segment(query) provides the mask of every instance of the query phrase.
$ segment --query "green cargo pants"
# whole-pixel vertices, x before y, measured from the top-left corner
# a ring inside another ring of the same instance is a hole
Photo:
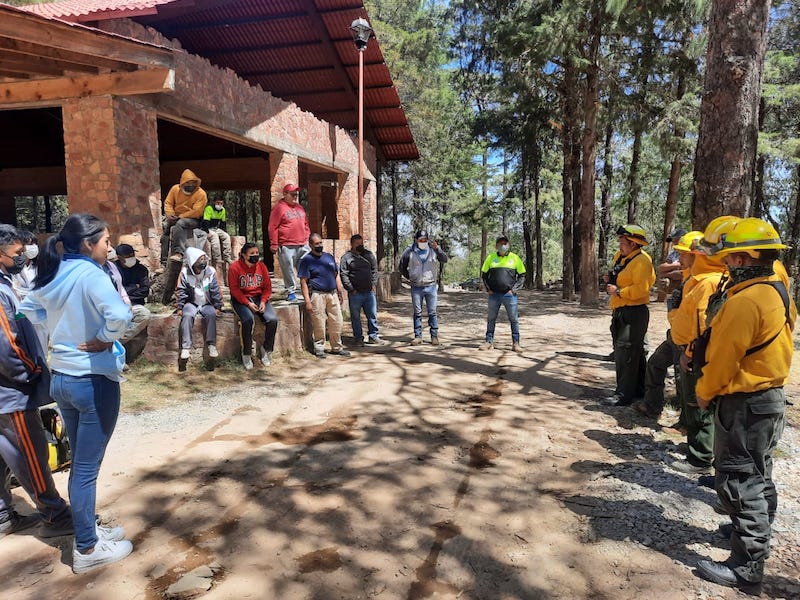
[[[620,307],[614,310],[612,314],[611,331],[614,348],[614,353],[616,373],[616,394],[629,401],[635,398],[643,398],[645,391],[646,356],[644,348],[644,342],[649,322],[649,309],[646,305]]]
[[[756,583],[762,581],[765,561],[768,555],[772,524],[777,506],[777,492],[772,479],[772,455],[784,430],[786,401],[782,388],[773,388],[766,391],[717,397],[715,418],[716,436],[714,445],[716,474],[715,487],[721,503],[732,520],[731,555],[727,563],[742,579]]]
[[[700,374],[696,372],[682,372],[681,383],[684,406],[682,412],[682,421],[687,429],[687,461],[696,466],[711,466],[714,455],[714,413],[710,410],[701,409],[698,405],[695,390],[696,384]]]

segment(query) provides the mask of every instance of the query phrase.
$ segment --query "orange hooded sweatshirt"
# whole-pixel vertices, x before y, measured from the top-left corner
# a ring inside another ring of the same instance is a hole
[[[174,185],[170,190],[165,200],[164,210],[166,216],[176,216],[180,218],[186,218],[201,219],[207,202],[207,197],[206,193],[200,186],[201,180],[195,173],[188,169],[183,171],[179,184]],[[197,181],[197,187],[192,194],[188,195],[182,191],[182,187],[187,181]]]

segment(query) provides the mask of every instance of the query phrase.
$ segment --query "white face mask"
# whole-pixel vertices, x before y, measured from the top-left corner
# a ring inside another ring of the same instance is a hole
[[[214,208],[217,211],[221,211],[224,207],[224,205],[216,204],[215,203]]]
[[[25,245],[24,250],[24,254],[26,258],[31,260],[36,258],[39,253],[39,247],[36,245]]]
[[[430,244],[426,241],[427,242],[417,242],[417,245],[419,249],[424,250],[428,249],[428,244]]]
[[[123,261],[123,265],[128,268],[132,268],[136,264],[137,260],[135,257],[128,257],[130,258],[125,258]]]
[[[116,249],[112,248],[108,250],[107,260],[108,260],[112,261],[117,259],[117,255],[115,250]]]

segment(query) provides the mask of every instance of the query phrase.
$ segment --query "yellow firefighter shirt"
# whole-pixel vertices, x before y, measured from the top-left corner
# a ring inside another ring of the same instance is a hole
[[[706,353],[707,362],[696,387],[697,397],[708,401],[715,397],[739,393],[750,393],[784,385],[789,373],[793,352],[792,332],[798,312],[790,297],[790,321],[786,322],[785,308],[780,294],[772,287],[758,282],[770,281],[768,276],[739,283],[728,290],[726,301],[711,323],[711,334]],[[770,340],[778,331],[782,331],[770,344],[748,356],[746,351]]]
[[[692,274],[685,284],[681,303],[678,308],[668,313],[672,338],[675,343],[682,346],[687,346],[705,330],[706,315],[709,299],[716,290],[722,275],[726,270],[724,265],[711,263],[707,257],[698,254],[692,268]],[[687,351],[687,355],[691,356],[691,352]]]
[[[625,258],[620,259],[619,250],[614,257],[614,264],[618,261],[626,266],[618,273],[616,285],[619,289],[620,296],[613,295],[610,298],[610,306],[612,310],[623,306],[631,306],[647,304],[650,300],[650,290],[656,279],[651,257],[641,249],[637,249]]]

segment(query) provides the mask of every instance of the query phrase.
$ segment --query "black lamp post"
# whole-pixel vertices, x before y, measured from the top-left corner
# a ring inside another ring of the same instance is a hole
[[[358,200],[358,220],[359,234],[364,235],[363,165],[363,124],[364,102],[364,61],[363,57],[373,30],[367,21],[361,17],[351,23],[350,29],[358,52],[359,59],[358,112],[358,188],[357,194]]]

